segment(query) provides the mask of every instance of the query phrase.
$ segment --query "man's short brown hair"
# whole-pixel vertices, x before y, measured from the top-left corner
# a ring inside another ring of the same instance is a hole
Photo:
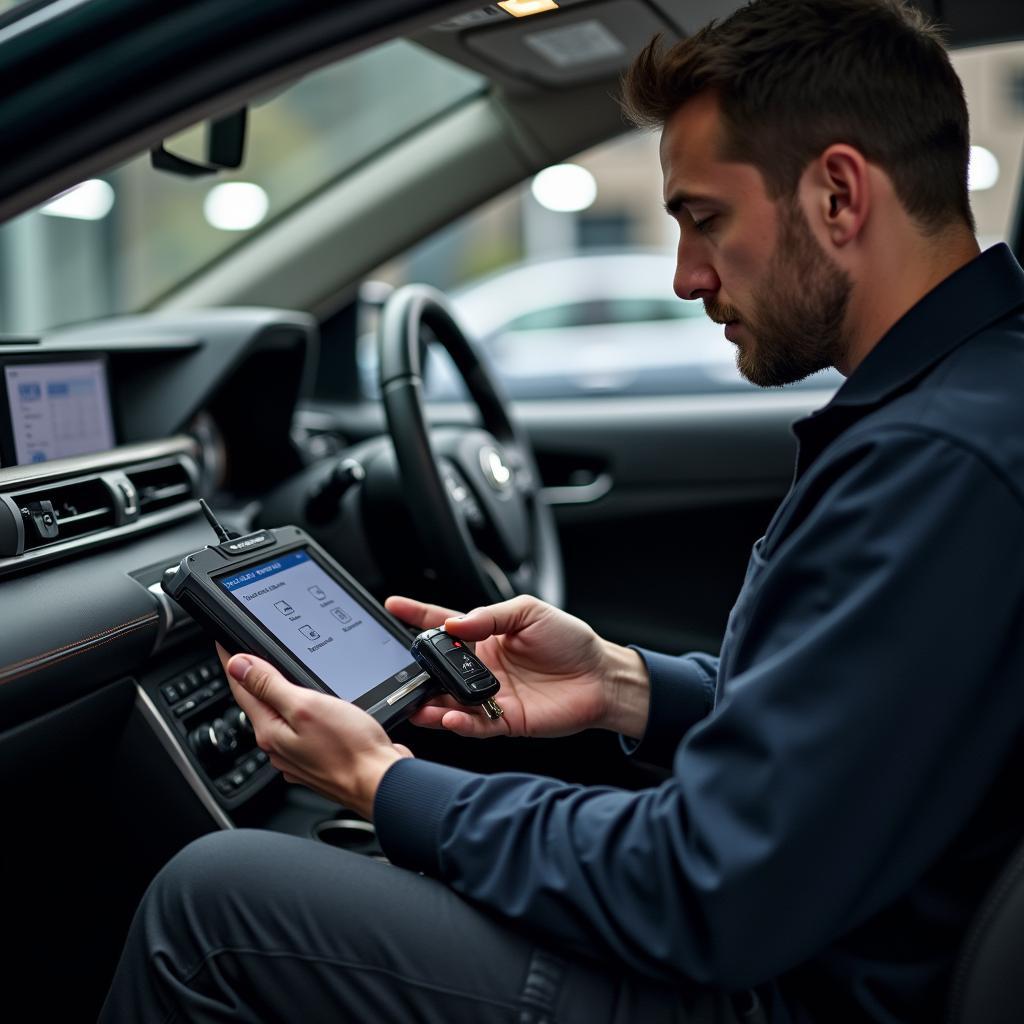
[[[753,164],[759,169],[773,198],[792,195],[807,164],[834,142],[852,145],[888,174],[904,207],[926,232],[936,232],[959,220],[974,228],[967,188],[969,145],[968,117],[962,86],[937,31],[914,9],[899,0],[754,0],[720,23],[712,22],[689,38],[666,48],[657,37],[639,55],[623,79],[623,105],[628,117],[640,126],[662,126],[686,100],[712,90],[718,96],[726,127],[725,158]]]

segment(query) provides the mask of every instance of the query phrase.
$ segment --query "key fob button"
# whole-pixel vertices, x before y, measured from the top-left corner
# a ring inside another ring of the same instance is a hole
[[[464,644],[452,637],[443,634],[431,640],[433,646],[440,654],[446,654],[450,651],[458,649],[465,649]]]
[[[483,666],[476,658],[464,649],[452,649],[444,655],[446,661],[459,672],[462,677],[467,678],[477,675],[485,671]]]

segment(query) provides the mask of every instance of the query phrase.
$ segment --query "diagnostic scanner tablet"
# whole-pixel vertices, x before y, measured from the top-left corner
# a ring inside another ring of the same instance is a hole
[[[292,681],[342,698],[368,711],[387,728],[411,714],[437,687],[410,653],[411,637],[395,619],[308,535],[292,525],[232,539],[221,531],[222,542],[186,556],[177,568],[168,571],[161,582],[164,590],[231,652],[250,652],[270,662]]]

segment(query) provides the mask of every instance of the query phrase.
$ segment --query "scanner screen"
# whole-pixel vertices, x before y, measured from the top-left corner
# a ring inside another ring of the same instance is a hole
[[[218,579],[218,583],[257,621],[338,696],[351,702],[392,677],[396,686],[420,672],[406,647],[386,629],[305,550],[299,550]]]

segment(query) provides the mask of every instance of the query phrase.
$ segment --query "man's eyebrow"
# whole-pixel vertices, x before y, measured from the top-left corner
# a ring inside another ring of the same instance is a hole
[[[714,201],[712,197],[693,193],[689,193],[682,191],[675,191],[664,204],[665,211],[671,216],[676,216],[682,207],[688,205],[700,202],[710,202]]]

